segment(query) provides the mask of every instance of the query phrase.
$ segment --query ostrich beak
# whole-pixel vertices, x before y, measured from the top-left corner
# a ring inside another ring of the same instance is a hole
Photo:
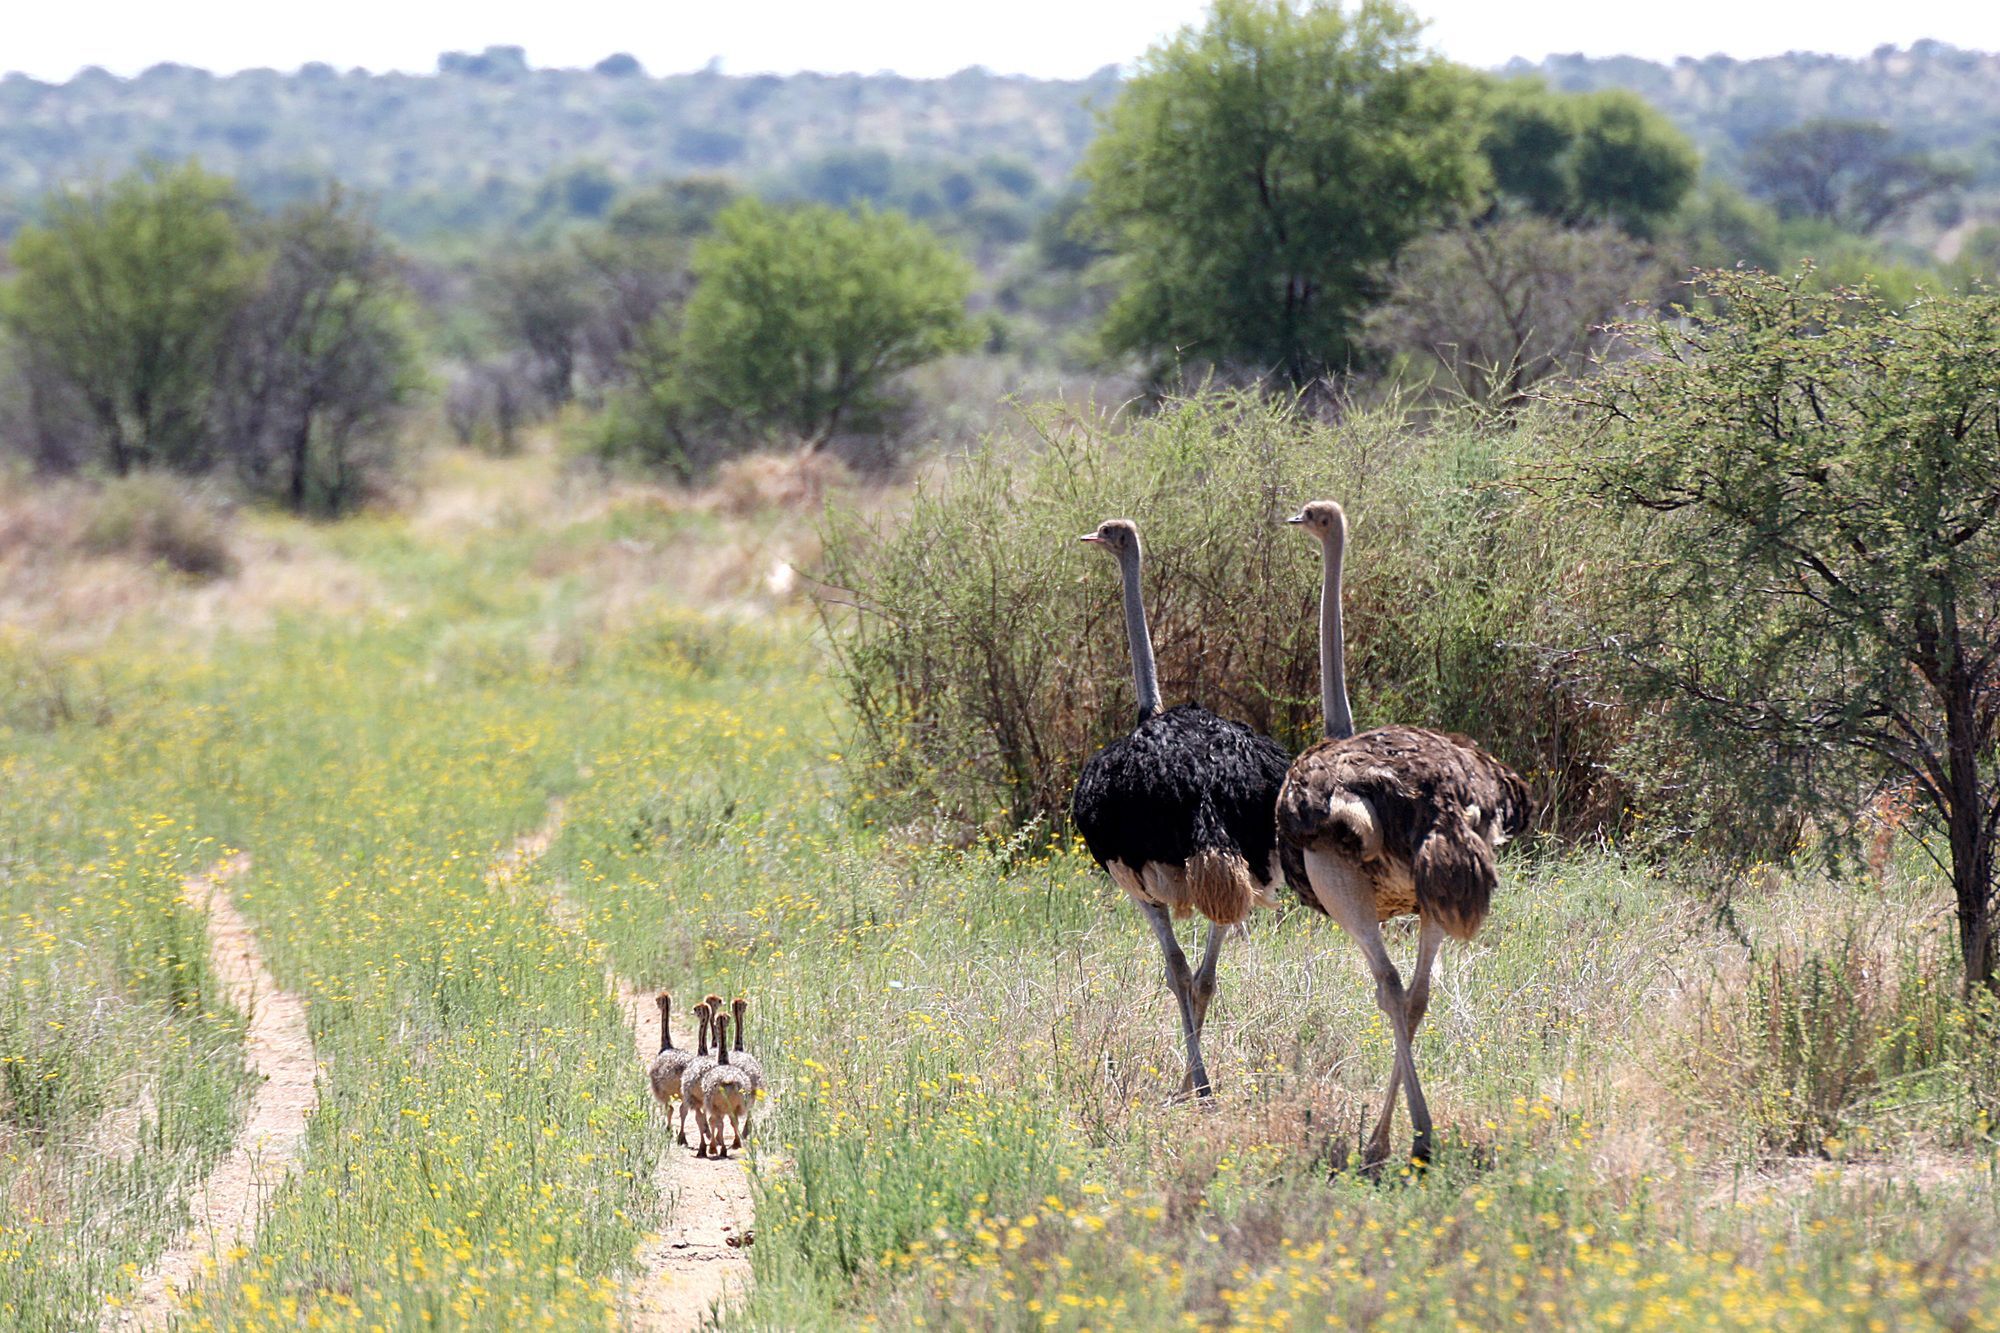
[[[1284,520],[1288,524],[1293,525],[1302,524],[1305,520],[1305,514],[1302,512]]]
[[[1079,535],[1078,540],[1083,542],[1092,543],[1099,543],[1102,539],[1095,533]]]

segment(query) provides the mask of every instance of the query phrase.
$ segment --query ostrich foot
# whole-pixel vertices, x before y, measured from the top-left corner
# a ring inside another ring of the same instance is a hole
[[[1212,1083],[1204,1073],[1202,1079],[1198,1080],[1192,1070],[1183,1076],[1177,1089],[1165,1099],[1164,1104],[1170,1105],[1190,1101],[1197,1101],[1205,1103],[1212,1101],[1214,1094]]]

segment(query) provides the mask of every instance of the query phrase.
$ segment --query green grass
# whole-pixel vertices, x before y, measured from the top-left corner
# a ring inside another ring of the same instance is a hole
[[[2000,1301],[1992,1046],[1946,989],[1917,984],[1947,927],[1935,878],[1903,866],[1874,889],[1773,875],[1718,914],[1711,888],[1600,852],[1513,854],[1497,913],[1474,945],[1450,947],[1417,1052],[1445,1142],[1432,1171],[1375,1185],[1328,1168],[1355,1140],[1387,1072],[1391,1044],[1355,949],[1322,918],[1290,910],[1228,943],[1206,1048],[1221,1093],[1211,1108],[1168,1103],[1182,1057],[1149,933],[1085,856],[1035,839],[953,848],[926,824],[882,824],[847,751],[825,640],[797,613],[749,620],[605,585],[603,554],[628,541],[672,551],[731,541],[731,525],[613,506],[600,517],[437,528],[386,517],[285,534],[384,589],[382,607],[343,619],[296,616],[190,643],[165,614],[82,654],[9,640],[0,677],[0,908],[0,1092],[13,1211],[0,1232],[0,1312],[21,1328],[70,1328],[116,1293],[181,1222],[185,1187],[225,1144],[243,1105],[240,1017],[217,1005],[180,880],[233,846],[254,858],[235,892],[280,980],[306,997],[323,1079],[302,1166],[229,1279],[203,1288],[188,1327],[604,1327],[634,1242],[663,1215],[651,1168],[670,1147],[603,984],[604,961],[642,984],[750,995],[751,1034],[777,1084],[750,1157],[758,1206],[754,1293],[731,1324],[755,1328],[1352,1324],[1994,1328]],[[147,1091],[161,1111],[126,1163],[80,1151],[88,1130]],[[567,822],[544,860],[510,884],[485,871],[560,796]],[[584,909],[572,928],[547,910],[557,891]]]

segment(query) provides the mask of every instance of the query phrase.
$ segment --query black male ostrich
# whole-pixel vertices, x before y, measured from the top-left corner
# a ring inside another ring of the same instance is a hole
[[[1205,1097],[1212,1091],[1200,1047],[1200,1035],[1216,988],[1215,973],[1225,928],[1245,920],[1254,905],[1271,906],[1281,864],[1273,810],[1289,757],[1279,743],[1190,703],[1163,711],[1140,588],[1141,548],[1135,524],[1114,518],[1080,540],[1098,544],[1118,558],[1123,577],[1123,605],[1138,697],[1138,727],[1091,758],[1082,770],[1072,803],[1073,820],[1095,859],[1148,917],[1165,959],[1168,985],[1179,1004],[1189,1061],[1183,1088]],[[1201,966],[1191,971],[1175,934],[1172,918],[1198,912],[1210,922]],[[1303,861],[1292,857],[1292,880],[1304,896]]]
[[[1320,625],[1323,699],[1327,738],[1304,751],[1291,766],[1278,801],[1277,822],[1284,843],[1302,853],[1314,905],[1334,918],[1361,945],[1394,1034],[1396,1053],[1384,1106],[1363,1160],[1373,1170],[1386,1159],[1399,1087],[1407,1087],[1414,1133],[1413,1158],[1422,1163],[1431,1155],[1431,1120],[1411,1054],[1411,1041],[1427,1007],[1431,968],[1445,934],[1468,940],[1482,924],[1497,886],[1496,849],[1526,828],[1532,812],[1525,784],[1516,773],[1464,738],[1419,728],[1387,726],[1355,735],[1345,685],[1341,590],[1346,521],[1338,503],[1316,500],[1291,520],[1323,543],[1324,565]],[[1407,991],[1386,949],[1378,922],[1413,912],[1421,920],[1415,971]]]

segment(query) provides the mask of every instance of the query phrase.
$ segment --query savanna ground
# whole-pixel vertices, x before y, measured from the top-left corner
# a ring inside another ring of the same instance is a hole
[[[575,479],[538,451],[509,461],[443,454],[404,509],[317,527],[246,511],[226,524],[224,573],[205,578],[94,551],[74,496],[11,501],[0,538],[0,1150],[0,1312],[18,1328],[88,1328],[185,1221],[187,1189],[227,1147],[247,1100],[242,1017],[223,1002],[184,881],[235,850],[251,856],[234,892],[280,982],[307,999],[321,1085],[300,1172],[271,1201],[253,1245],[188,1303],[185,1327],[511,1328],[613,1326],[630,1254],[673,1206],[652,1184],[671,1135],[652,1108],[603,976],[752,996],[752,1035],[778,1085],[749,1156],[758,1206],[753,1293],[729,1327],[1534,1326],[2000,1328],[2000,1155],[1990,1119],[2000,1062],[1926,964],[1952,947],[1945,885],[1917,850],[1886,834],[1870,873],[1841,881],[1771,868],[1724,886],[1596,850],[1527,847],[1509,856],[1499,909],[1474,945],[1450,947],[1417,1051],[1445,1142],[1430,1172],[1374,1184],[1341,1170],[1388,1071],[1391,1043],[1355,949],[1325,920],[1289,909],[1228,944],[1207,1037],[1215,1104],[1171,1103],[1182,1056],[1151,936],[1085,855],[1028,838],[964,848],[872,817],[842,753],[844,718],[822,627],[782,571],[814,554],[812,513],[754,477],[699,498]],[[566,817],[546,855],[514,877],[487,869],[560,798]]]

